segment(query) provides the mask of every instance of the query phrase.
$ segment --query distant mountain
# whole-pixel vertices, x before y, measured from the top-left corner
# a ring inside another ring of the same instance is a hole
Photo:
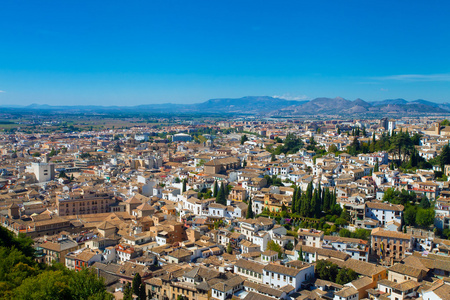
[[[259,114],[268,112],[290,106],[303,104],[309,101],[304,101],[288,100],[279,98],[275,98],[267,96],[246,96],[248,97],[236,98],[238,99],[231,98],[211,99],[205,102],[197,104],[194,104],[192,108],[202,111],[213,112],[220,111],[230,113],[236,113]]]
[[[407,103],[408,104],[421,104],[435,107],[439,107],[439,104],[429,101],[421,99],[416,99],[418,100],[414,100]]]
[[[396,115],[450,114],[450,103],[444,103],[440,104],[421,99],[408,102],[403,99],[389,99],[372,102],[367,102],[359,98],[353,101],[341,97],[331,98],[321,97],[306,101],[289,100],[265,96],[248,96],[240,98],[227,98],[211,99],[201,103],[189,104],[175,104],[171,103],[157,104],[149,104],[134,106],[97,106],[93,105],[81,106],[57,106],[34,104],[22,107],[2,106],[2,110],[34,113],[38,111],[57,113],[89,113],[112,114],[193,114],[205,114],[216,115],[227,114],[277,116],[281,117],[321,115],[326,116],[339,115],[343,116]]]
[[[317,98],[303,104],[288,107],[271,113],[276,116],[280,116],[325,115],[345,115],[347,116],[384,114],[397,115],[412,114],[416,115],[428,113],[441,114],[450,113],[450,104],[441,105],[425,100],[417,100],[409,102],[403,99],[389,99],[381,101],[371,102],[367,102],[359,98],[353,101],[347,100],[338,96],[337,98]]]
[[[386,100],[370,102],[371,105],[374,106],[391,105],[402,105],[409,104],[407,103],[409,102],[404,99],[398,98],[400,99],[386,99]]]

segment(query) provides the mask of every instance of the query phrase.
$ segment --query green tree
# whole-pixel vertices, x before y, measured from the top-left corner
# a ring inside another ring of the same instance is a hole
[[[224,183],[221,183],[221,185],[216,198],[216,203],[223,204],[221,205],[226,205],[227,201],[226,200],[226,193],[224,185]]]
[[[73,289],[72,291],[69,285],[70,277],[65,271],[45,271],[36,276],[25,279],[20,286],[13,290],[12,295],[12,299],[59,299],[63,300],[68,299],[77,299],[72,296]]]
[[[132,300],[133,298],[133,292],[132,290],[129,282],[126,282],[123,288],[123,300]]]
[[[430,201],[428,199],[425,195],[422,195],[421,201],[419,207],[425,209],[427,209],[431,207]]]
[[[217,197],[218,191],[218,187],[217,180],[214,181],[213,192],[213,197]]]
[[[286,244],[285,248],[290,251],[292,251],[294,248],[294,246],[292,242],[290,241],[289,240],[288,244]]]
[[[433,208],[425,209],[419,208],[416,215],[416,224],[420,226],[427,227],[433,224],[434,222],[434,220],[435,212]]]
[[[304,260],[303,255],[302,247],[300,247],[300,249],[298,253],[298,260],[303,261]]]
[[[185,179],[183,179],[182,189],[182,193],[186,192],[186,188],[187,180]]]
[[[231,243],[230,241],[227,245],[226,251],[228,254],[232,254],[232,250],[233,252],[232,248]]]
[[[325,260],[318,260],[316,263],[315,273],[317,278],[321,279],[335,282],[336,278],[337,275],[339,270],[337,265]]]
[[[442,171],[446,170],[445,169],[445,165],[447,164],[450,164],[450,148],[448,144],[442,148],[441,153],[438,158],[439,163]]]
[[[243,145],[247,140],[248,142],[248,138],[247,135],[243,134],[245,135],[241,136],[240,144]]]
[[[70,277],[69,284],[73,298],[74,299],[87,299],[93,295],[96,295],[97,299],[99,297],[103,299],[107,294],[103,280],[98,278],[95,271],[91,269],[84,269],[78,272],[72,272]]]
[[[410,206],[405,209],[403,217],[404,218],[404,222],[406,225],[413,226],[415,225],[416,215],[417,212],[415,206]]]
[[[342,237],[349,237],[351,236],[351,232],[347,229],[343,228],[339,231],[339,236]]]
[[[146,290],[146,286],[145,283],[141,283],[140,287],[139,288],[139,292],[138,296],[139,295],[138,299],[141,300],[147,300]]]
[[[142,283],[142,279],[139,273],[136,273],[132,281],[132,288],[133,294],[138,295],[139,295],[139,291],[141,283]]]
[[[254,218],[254,214],[252,208],[252,200],[251,198],[248,202],[247,212],[246,215],[246,219],[252,219]]]
[[[339,152],[338,151],[338,149],[336,145],[334,144],[333,144],[329,146],[328,151],[328,152],[333,153]]]
[[[280,245],[276,243],[272,240],[270,240],[267,245],[267,250],[271,250],[277,252],[278,254],[278,258],[282,259],[282,249]]]
[[[336,276],[336,283],[339,284],[343,285],[357,279],[358,275],[357,274],[354,270],[350,269],[343,267],[345,268],[340,269]]]

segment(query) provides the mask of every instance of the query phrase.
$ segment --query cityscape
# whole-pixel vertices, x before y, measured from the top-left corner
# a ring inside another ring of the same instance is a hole
[[[211,1],[185,2],[176,0],[96,3],[51,1],[45,3],[6,1],[2,6],[0,64],[0,300],[229,300],[450,300],[450,74],[449,3],[413,1],[284,1]]]

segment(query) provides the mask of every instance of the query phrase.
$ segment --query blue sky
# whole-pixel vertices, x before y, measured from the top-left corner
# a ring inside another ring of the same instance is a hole
[[[65,104],[131,105],[149,103],[192,103],[214,98],[260,95],[278,96],[293,99],[307,99],[340,96],[349,99],[361,98],[370,101],[392,98],[425,99],[437,102],[450,102],[450,1],[300,1],[235,1],[231,0],[197,1],[36,1],[3,0],[0,7],[0,105]]]

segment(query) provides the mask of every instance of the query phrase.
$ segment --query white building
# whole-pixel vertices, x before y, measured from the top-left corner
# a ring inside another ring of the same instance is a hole
[[[54,179],[55,175],[55,171],[54,164],[45,163],[41,162],[36,162],[38,163],[32,163],[27,169],[27,171],[34,174],[38,182],[46,182],[51,180]]]
[[[314,266],[303,262],[298,262],[302,264],[301,268],[296,268],[288,267],[283,265],[275,264],[271,263],[265,266],[263,270],[263,284],[266,284],[274,288],[281,288],[287,285],[290,285],[294,287],[297,292],[301,287],[302,282],[314,277]]]
[[[396,205],[388,203],[374,202],[366,202],[365,217],[373,219],[379,221],[383,225],[390,221],[395,221],[401,224],[402,217],[404,208],[402,205]]]

